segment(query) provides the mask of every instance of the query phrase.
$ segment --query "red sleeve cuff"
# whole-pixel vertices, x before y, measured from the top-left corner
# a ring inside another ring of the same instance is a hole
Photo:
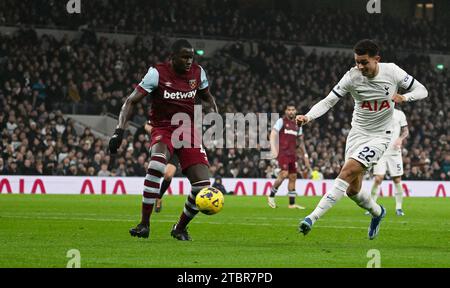
[[[135,89],[139,91],[141,93],[145,95],[149,94],[146,90],[139,85],[137,85]]]

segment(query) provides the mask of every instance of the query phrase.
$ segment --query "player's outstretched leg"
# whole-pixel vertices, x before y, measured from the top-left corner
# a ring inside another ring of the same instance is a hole
[[[188,196],[184,206],[183,212],[182,212],[178,221],[172,228],[171,235],[178,240],[187,241],[192,240],[187,231],[187,226],[193,218],[197,215],[199,211],[196,205],[195,201],[197,193],[202,189],[210,186],[209,174],[209,170],[207,165],[203,164],[197,164],[187,168],[185,173],[189,180],[191,184],[192,188],[190,195]]]
[[[324,195],[316,207],[315,210],[301,221],[299,227],[299,232],[305,235],[309,233],[312,228],[313,224],[321,217],[342,198],[346,192],[349,185],[347,182],[339,178],[336,178],[333,186],[331,190]]]
[[[159,195],[160,185],[160,179],[163,175],[169,154],[166,144],[158,143],[152,147],[151,153],[151,157],[144,183],[144,187],[142,204],[141,215],[141,222],[135,227],[129,230],[130,235],[134,237],[144,238],[148,238],[150,233],[150,218],[155,202]]]

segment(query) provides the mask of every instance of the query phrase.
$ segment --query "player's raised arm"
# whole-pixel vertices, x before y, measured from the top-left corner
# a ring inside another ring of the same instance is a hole
[[[303,125],[323,115],[327,112],[344,96],[349,92],[350,87],[351,83],[350,76],[350,70],[342,78],[336,86],[330,92],[327,97],[326,97],[314,105],[306,115],[299,115],[295,118],[298,125]]]

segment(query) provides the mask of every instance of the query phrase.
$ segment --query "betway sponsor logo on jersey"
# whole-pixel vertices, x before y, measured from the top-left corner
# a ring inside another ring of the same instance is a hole
[[[362,109],[366,109],[370,111],[380,111],[384,109],[388,109],[390,108],[390,104],[388,100],[384,100],[380,103],[377,102],[379,101],[374,100],[376,101],[363,101],[361,107]]]
[[[297,136],[298,132],[294,130],[290,130],[286,129],[284,131],[285,134],[289,134],[292,135]]]
[[[167,99],[187,99],[194,98],[196,94],[197,90],[193,90],[188,92],[179,92],[181,91],[171,93],[166,90],[164,90],[164,98]]]

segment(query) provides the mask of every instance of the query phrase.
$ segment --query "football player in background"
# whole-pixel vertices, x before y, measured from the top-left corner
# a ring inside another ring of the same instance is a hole
[[[297,174],[297,159],[298,161],[297,145],[299,142],[299,151],[305,162],[306,167],[310,170],[310,165],[308,155],[304,143],[304,137],[302,131],[302,127],[299,127],[295,121],[296,111],[295,105],[293,103],[289,103],[286,107],[284,117],[278,119],[273,128],[270,135],[271,152],[273,157],[277,158],[280,171],[271,190],[270,196],[268,198],[268,205],[272,208],[276,208],[275,196],[279,188],[285,179],[288,178],[288,189],[289,203],[288,208],[295,209],[306,209],[302,206],[295,204],[297,194],[295,184],[296,186]]]
[[[373,166],[374,182],[371,191],[371,195],[375,202],[377,199],[377,193],[387,171],[392,179],[396,190],[395,194],[396,206],[396,216],[405,216],[402,208],[403,196],[403,190],[401,180],[403,173],[402,146],[403,141],[407,138],[409,132],[405,114],[400,110],[394,108],[393,119],[393,134],[387,150],[380,159],[377,164]]]

